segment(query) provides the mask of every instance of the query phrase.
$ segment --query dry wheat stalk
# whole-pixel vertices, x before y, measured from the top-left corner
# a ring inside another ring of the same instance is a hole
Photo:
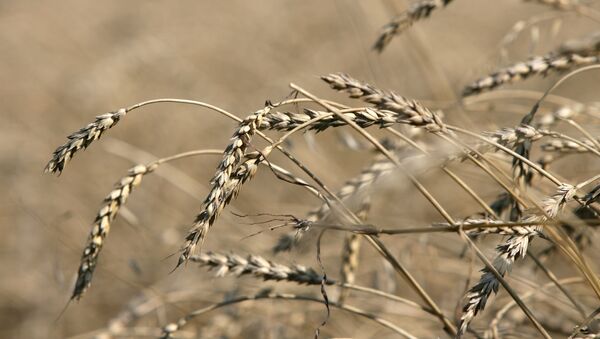
[[[390,43],[394,36],[399,34],[410,27],[416,21],[429,17],[434,10],[440,7],[443,7],[449,4],[453,0],[421,0],[411,5],[408,10],[395,17],[387,24],[383,27],[379,36],[373,47],[376,50],[381,53],[386,46]]]
[[[127,200],[133,189],[141,183],[143,176],[154,171],[159,164],[155,162],[148,165],[138,165],[130,169],[127,175],[118,182],[115,187],[104,200],[102,206],[96,216],[92,229],[85,246],[78,271],[78,275],[71,299],[80,299],[88,287],[90,286],[94,270],[97,264],[99,254],[102,248],[105,239],[109,232],[111,223],[115,218],[120,208]]]
[[[237,276],[246,275],[251,275],[266,280],[285,281],[294,282],[300,284],[317,285],[321,284],[322,276],[312,269],[304,266],[295,264],[291,266],[287,266],[275,263],[260,256],[251,254],[245,257],[234,254],[224,254],[212,252],[208,252],[197,255],[192,255],[189,259],[190,261],[210,268],[216,270],[216,276],[221,277],[230,274]],[[330,285],[334,283],[332,280],[325,282]]]
[[[270,112],[273,107],[271,103],[267,102],[264,108],[260,109],[243,120],[235,131],[223,153],[223,157],[218,166],[217,171],[211,181],[211,189],[204,201],[202,210],[197,216],[191,229],[186,237],[186,240],[181,252],[177,266],[181,265],[190,256],[198,242],[203,243],[208,231],[224,207],[239,191],[240,184],[247,180],[257,170],[250,163],[257,164],[256,159],[249,160],[240,167],[238,167],[253,136],[257,131],[262,119]],[[236,183],[232,185],[232,172],[236,169]]]
[[[431,132],[448,132],[445,127],[438,114],[435,113],[417,101],[406,98],[392,92],[381,90],[373,86],[355,79],[346,74],[340,73],[326,75],[320,78],[328,83],[333,89],[348,93],[351,98],[359,98],[366,102],[374,105],[378,110],[389,111],[397,113],[396,122],[406,124],[417,127],[422,127]]]
[[[192,319],[200,315],[222,307],[247,301],[266,300],[282,300],[309,301],[323,304],[324,300],[318,298],[307,296],[303,296],[286,293],[277,293],[267,289],[259,292],[258,294],[250,296],[244,296],[232,298],[215,304],[210,305],[202,309],[197,310],[188,314],[174,322],[163,327],[163,333],[161,337],[164,339],[173,338],[173,334],[178,331]],[[348,305],[344,305],[329,301],[326,305],[343,310],[352,314],[360,316],[373,321],[387,328],[404,337],[411,339],[416,339],[416,337],[401,328],[386,320],[382,319],[375,315],[364,311],[356,307]]]
[[[497,293],[500,283],[494,274],[487,267],[481,270],[483,273],[478,283],[470,289],[466,296],[468,300],[467,304],[463,307],[463,313],[460,320],[459,334],[463,334],[466,330],[472,320],[478,313],[484,309],[488,299],[492,292]],[[541,226],[527,226],[523,228],[530,231],[522,234],[512,236],[505,242],[496,247],[498,254],[493,263],[494,268],[503,276],[511,270],[513,264],[516,260],[525,256],[527,249],[532,238],[538,234],[541,229]],[[525,221],[538,221],[542,222],[556,218],[568,201],[572,200],[576,192],[577,187],[567,184],[562,184],[557,189],[554,195],[543,200],[542,205],[545,215],[532,215],[526,218]]]
[[[121,118],[125,116],[127,111],[124,107],[115,112],[111,112],[97,116],[95,121],[68,136],[68,141],[54,151],[52,158],[47,164],[45,168],[45,172],[60,174],[63,170],[68,162],[73,157],[75,153],[82,149],[86,149],[92,142],[100,138],[104,132],[113,127],[119,122]]]

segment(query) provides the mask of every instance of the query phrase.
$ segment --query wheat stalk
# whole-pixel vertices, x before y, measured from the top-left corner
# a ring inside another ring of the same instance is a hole
[[[444,7],[449,4],[453,0],[420,0],[410,6],[408,10],[395,17],[383,27],[380,34],[373,47],[376,50],[381,53],[394,37],[407,29],[415,22],[429,17],[434,10],[441,7]]]
[[[163,327],[162,339],[172,338],[174,333],[178,331],[191,320],[196,317],[203,314],[219,308],[247,301],[266,300],[283,300],[308,301],[323,304],[324,300],[318,298],[307,296],[303,296],[286,293],[277,293],[266,290],[251,296],[244,296],[232,298],[219,303],[213,304],[201,309],[195,311],[188,314],[174,322],[170,323]],[[366,312],[359,308],[348,305],[344,305],[329,301],[326,305],[343,310],[352,314],[360,316],[373,321],[387,328],[404,337],[411,339],[418,338],[403,329],[386,320],[382,319],[374,314]]]
[[[64,169],[67,164],[78,151],[82,149],[86,149],[90,144],[101,137],[104,132],[113,127],[127,114],[128,110],[122,108],[114,112],[111,112],[97,116],[95,121],[68,136],[68,141],[59,147],[54,151],[51,159],[47,164],[44,171],[47,173],[55,173],[60,174]]]

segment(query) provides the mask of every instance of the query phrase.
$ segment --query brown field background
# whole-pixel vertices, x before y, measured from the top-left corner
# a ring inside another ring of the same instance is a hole
[[[134,164],[195,148],[224,148],[235,124],[208,110],[166,103],[133,111],[101,140],[76,156],[60,177],[42,174],[53,150],[65,141],[65,136],[92,121],[94,116],[149,99],[164,97],[187,98],[214,104],[242,117],[261,107],[266,99],[277,101],[289,95],[291,81],[321,96],[351,103],[321,82],[317,76],[341,71],[440,108],[454,100],[465,84],[499,66],[497,45],[515,22],[551,9],[515,0],[459,0],[394,40],[381,56],[370,49],[382,25],[408,5],[406,1],[337,1],[55,1],[0,1],[0,189],[0,338],[36,338],[93,337],[89,332],[105,327],[136,295],[159,296],[180,290],[198,291],[182,302],[167,305],[144,317],[138,324],[158,327],[194,309],[222,300],[227,293],[245,294],[269,286],[319,296],[319,287],[303,287],[248,278],[215,278],[213,273],[190,265],[169,274],[176,261],[176,253],[202,201],[218,158],[213,156],[197,157],[172,163],[173,169],[161,169],[146,178],[127,203],[129,218],[119,218],[112,227],[90,290],[80,302],[74,303],[57,319],[70,294],[83,245],[99,204],[115,182]],[[242,238],[262,227],[228,213],[292,213],[301,216],[319,203],[301,189],[277,181],[269,171],[260,171],[212,229],[203,249],[260,254],[283,263],[300,263],[317,268],[314,243],[302,250],[273,256],[269,251],[283,230]],[[299,302],[259,301],[208,313],[186,327],[187,334],[226,338],[259,337],[263,338],[310,337],[325,315],[323,306]],[[455,234],[383,238],[443,308],[452,314],[470,276],[476,279],[480,262],[457,258],[463,246]],[[293,137],[292,151],[334,189],[369,163],[371,152],[350,150],[341,143],[341,130]],[[380,225],[417,226],[440,219],[402,176],[394,178],[377,188],[371,220]],[[552,49],[563,41],[593,30],[599,24],[565,14],[557,36],[548,35],[552,21],[540,26],[540,41],[533,45],[528,31],[508,47],[510,61]],[[379,313],[423,338],[444,335],[435,319],[357,294],[354,304]],[[371,249],[363,246],[358,282],[418,300]],[[393,338],[389,331],[341,311],[334,311],[322,337]],[[447,110],[447,118],[479,132],[517,124],[522,115],[500,109],[457,114]],[[463,204],[464,196],[445,178],[425,173],[422,178],[454,215],[465,216],[477,211],[476,206]],[[597,100],[599,72],[589,72],[562,86],[557,93],[585,102]],[[337,276],[342,234],[331,232],[324,238],[324,263],[330,275]],[[481,190],[483,197],[491,201],[498,192],[482,174],[467,167],[459,173]],[[574,177],[582,179],[597,173],[597,161],[562,165],[577,171]],[[558,76],[538,78],[508,88],[547,89]],[[547,281],[527,263],[517,268],[514,273],[542,284]],[[489,308],[490,314],[511,299],[502,291]],[[491,258],[498,237],[481,244]],[[278,155],[272,159],[293,168]],[[128,157],[114,154],[126,150]],[[213,332],[201,332],[209,325]]]

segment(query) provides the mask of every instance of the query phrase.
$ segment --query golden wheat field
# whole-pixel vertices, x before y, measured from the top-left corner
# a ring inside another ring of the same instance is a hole
[[[592,0],[182,1],[4,1],[0,1],[0,188],[0,338],[600,338],[599,230],[600,213],[600,2]]]

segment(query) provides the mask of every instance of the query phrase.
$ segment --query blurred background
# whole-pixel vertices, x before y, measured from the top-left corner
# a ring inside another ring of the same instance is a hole
[[[340,71],[439,108],[450,107],[465,84],[499,66],[553,49],[566,39],[577,37],[598,27],[596,22],[521,0],[458,0],[393,40],[382,55],[370,50],[381,27],[410,4],[406,1],[100,1],[0,1],[0,188],[0,338],[37,338],[92,337],[138,297],[162,297],[173,291],[194,290],[189,295],[144,316],[140,323],[157,327],[230,294],[276,285],[249,278],[214,278],[214,274],[190,265],[169,274],[177,259],[169,255],[176,253],[203,199],[218,159],[210,155],[178,161],[146,178],[130,199],[124,214],[113,224],[91,288],[80,302],[73,303],[59,316],[70,296],[83,245],[100,202],[132,165],[196,148],[224,148],[236,124],[206,109],[172,104],[153,105],[132,112],[98,142],[76,156],[59,178],[42,172],[54,149],[65,142],[66,136],[91,122],[97,115],[149,99],[165,97],[193,99],[216,105],[243,117],[261,107],[266,100],[279,101],[289,94],[291,81],[320,96],[352,102],[328,88],[317,76]],[[317,268],[314,247],[273,257],[270,250],[283,230],[242,239],[262,227],[228,213],[293,213],[301,216],[319,203],[299,188],[277,181],[269,171],[261,171],[217,222],[204,246],[208,250],[260,254],[284,263],[301,263]],[[325,316],[324,307],[312,304],[262,301],[207,314],[185,328],[191,336],[223,338],[262,337],[309,337]],[[424,235],[388,240],[394,250],[446,311],[453,312],[464,292],[467,275],[477,276],[478,261],[473,268],[455,258],[462,245],[431,246],[457,237]],[[352,151],[342,143],[339,130],[294,137],[290,149],[334,189],[371,161],[372,153]],[[385,225],[419,225],[437,218],[428,207],[414,208],[420,198],[410,187],[391,180],[375,201],[375,221]],[[358,305],[393,316],[397,323],[426,338],[444,334],[435,320],[357,295]],[[336,310],[321,334],[325,337],[391,337],[390,333],[354,316]],[[417,300],[369,248],[360,255],[373,264],[359,268],[358,281]],[[470,112],[455,118],[451,109],[445,114],[480,131],[516,125],[523,115],[508,111]],[[597,100],[598,72],[589,72],[557,91],[581,102]],[[527,29],[505,48],[508,56],[503,60],[498,45],[517,21],[544,13],[555,17],[539,24],[538,33]],[[337,275],[342,236],[332,233],[326,237],[325,263]],[[474,213],[451,194],[441,199],[456,216]],[[530,80],[513,87],[545,90],[557,76]],[[438,193],[443,193],[445,180],[425,177]],[[591,163],[576,164],[583,178],[594,172]],[[318,287],[282,286],[319,296]],[[485,177],[465,170],[475,184]],[[497,192],[483,188],[485,198],[492,200]],[[491,256],[494,242],[484,247]]]

